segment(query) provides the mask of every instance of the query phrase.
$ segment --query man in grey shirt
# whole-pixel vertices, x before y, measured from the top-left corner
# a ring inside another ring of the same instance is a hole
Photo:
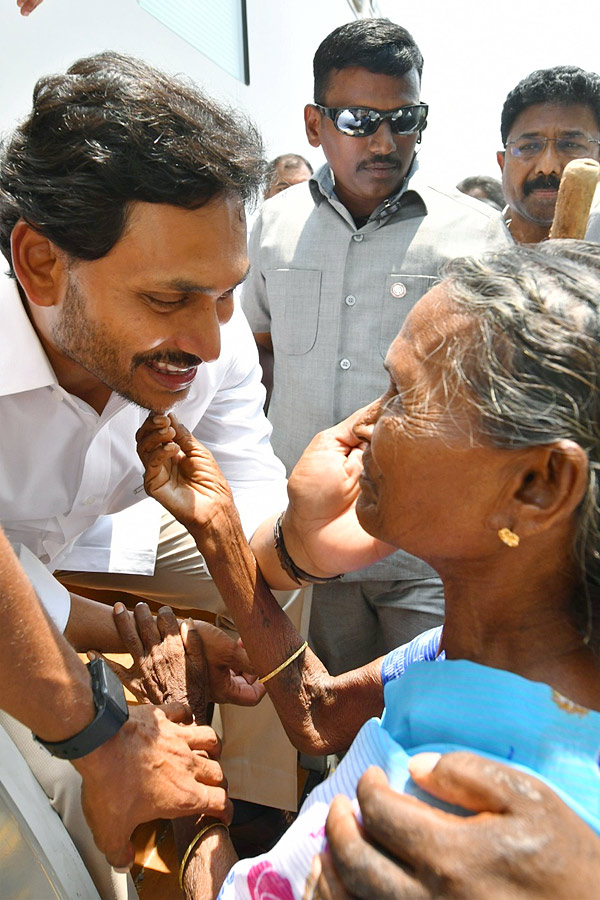
[[[412,305],[431,287],[444,260],[506,245],[510,241],[498,213],[462,194],[448,194],[425,184],[419,175],[415,150],[426,124],[427,106],[420,101],[421,54],[409,32],[385,19],[356,20],[335,30],[323,41],[314,58],[315,102],[305,107],[305,124],[310,145],[322,148],[328,162],[307,183],[291,187],[265,203],[255,225],[250,244],[251,273],[245,285],[242,302],[258,343],[273,347],[275,372],[269,415],[274,428],[272,445],[290,471],[312,436],[372,400],[386,389],[381,362]],[[400,551],[388,559],[336,582],[315,586],[310,634],[314,649],[334,674],[361,665],[441,621],[444,596],[435,572],[422,562]]]

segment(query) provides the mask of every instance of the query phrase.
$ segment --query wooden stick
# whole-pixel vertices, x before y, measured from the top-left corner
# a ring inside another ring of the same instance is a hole
[[[565,238],[584,239],[586,230],[589,214],[600,172],[600,166],[597,161],[590,159],[574,159],[566,165],[563,171],[560,183],[553,221],[548,238]]]

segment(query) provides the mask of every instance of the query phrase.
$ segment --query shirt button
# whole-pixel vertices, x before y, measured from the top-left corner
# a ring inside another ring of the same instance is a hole
[[[83,502],[84,505],[88,506],[93,505],[96,501],[96,497],[94,496],[88,496]]]
[[[351,365],[351,361],[347,358],[343,358],[339,363],[340,367],[342,370],[346,370],[350,369]]]
[[[397,282],[391,285],[390,292],[395,298],[399,299],[405,296],[407,292],[406,286],[402,282]]]
[[[352,295],[348,295],[345,299],[345,302],[347,306],[354,306],[356,302],[356,297]]]
[[[361,242],[363,239],[364,235],[362,234],[354,234],[353,236],[353,240],[357,242]]]
[[[41,562],[45,565],[49,563],[50,561],[50,556],[47,554],[43,554],[39,556],[40,562]]]

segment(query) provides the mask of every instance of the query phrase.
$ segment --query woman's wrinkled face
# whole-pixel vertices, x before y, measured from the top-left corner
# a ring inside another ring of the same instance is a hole
[[[414,307],[388,353],[385,364],[390,376],[390,386],[387,392],[371,406],[355,429],[358,436],[369,444],[364,454],[364,471],[360,481],[361,491],[357,503],[357,512],[360,523],[369,533],[428,561],[433,561],[450,556],[475,557],[481,554],[482,539],[489,539],[489,521],[507,478],[510,461],[508,451],[482,446],[478,439],[476,415],[465,401],[464,388],[456,389],[452,363],[448,358],[449,348],[458,341],[462,356],[476,336],[473,320],[449,299],[442,283],[424,296]]]

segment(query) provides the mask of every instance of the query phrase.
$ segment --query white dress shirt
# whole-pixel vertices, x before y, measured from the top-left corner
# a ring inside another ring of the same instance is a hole
[[[58,569],[153,574],[162,508],[143,493],[143,467],[136,453],[135,434],[148,413],[113,393],[100,416],[90,405],[62,389],[24,308],[14,280],[0,281],[0,307],[3,325],[0,335],[0,521],[12,545],[28,547],[35,560],[25,553],[21,558],[33,582],[40,562],[51,571]],[[264,397],[255,343],[243,313],[237,306],[231,320],[221,328],[221,352],[218,360],[201,364],[187,398],[175,409],[180,420],[211,450],[231,487],[248,537],[267,516],[287,504],[285,474],[269,443],[271,428],[262,411]],[[51,592],[50,612],[58,623],[67,623],[68,609],[57,610],[57,592]],[[61,602],[68,604],[68,592]]]

